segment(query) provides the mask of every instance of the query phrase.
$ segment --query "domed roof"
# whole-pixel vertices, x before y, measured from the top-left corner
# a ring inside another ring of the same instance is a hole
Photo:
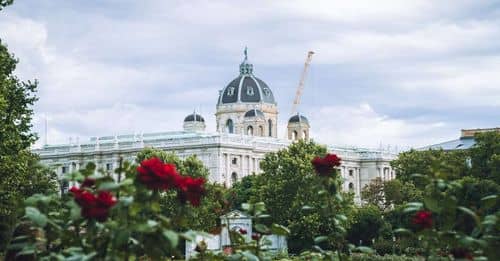
[[[289,120],[288,122],[291,123],[295,123],[297,122],[309,124],[309,122],[307,118],[305,116],[297,114],[297,115],[292,116]]]
[[[196,121],[201,122],[205,122],[204,118],[201,115],[194,113],[192,114],[191,114],[185,117],[184,122],[191,122]]]
[[[253,65],[248,60],[246,48],[245,50],[245,59],[240,65],[240,75],[229,83],[220,93],[218,104],[245,103],[267,103],[276,104],[272,91],[266,83],[253,75]]]
[[[252,117],[264,117],[264,113],[261,111],[256,109],[252,109],[252,110],[247,111],[244,116],[245,118]]]

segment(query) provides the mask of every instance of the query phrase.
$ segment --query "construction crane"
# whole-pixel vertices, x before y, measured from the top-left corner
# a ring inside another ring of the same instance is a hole
[[[309,51],[308,53],[301,76],[299,84],[297,88],[296,94],[295,98],[293,102],[291,114],[292,116],[296,114],[297,112],[297,108],[300,103],[300,98],[301,98],[304,87],[304,85],[307,74],[310,64],[312,60],[312,57],[314,53],[313,51]]]

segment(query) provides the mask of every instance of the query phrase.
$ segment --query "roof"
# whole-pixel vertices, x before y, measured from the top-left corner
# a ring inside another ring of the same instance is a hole
[[[446,150],[461,150],[468,149],[475,145],[475,139],[472,137],[461,137],[463,138],[448,141],[432,145],[420,148],[417,150],[441,149]]]
[[[184,122],[193,122],[191,121],[205,122],[204,118],[201,115],[193,113],[193,114],[188,115],[184,120]]]
[[[305,123],[309,124],[309,122],[307,118],[305,116],[297,114],[297,115],[292,116],[289,120],[289,121],[287,122],[292,123],[298,122]]]
[[[240,75],[234,79],[224,88],[220,92],[218,103],[219,105],[223,104],[242,103],[267,103],[276,104],[272,91],[266,83],[253,75],[253,65],[248,60],[247,55],[245,51],[245,59],[240,65]]]

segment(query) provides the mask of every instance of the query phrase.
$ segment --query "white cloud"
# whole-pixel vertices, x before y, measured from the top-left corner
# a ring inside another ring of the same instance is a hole
[[[311,133],[313,138],[318,141],[329,144],[366,146],[371,147],[377,147],[381,144],[403,147],[408,146],[421,146],[436,143],[444,138],[440,134],[454,135],[446,131],[446,123],[429,121],[413,122],[408,120],[391,118],[386,115],[378,113],[368,103],[363,103],[356,106],[325,106],[314,112],[308,112],[311,125]],[[430,133],[439,134],[431,137],[427,136]]]

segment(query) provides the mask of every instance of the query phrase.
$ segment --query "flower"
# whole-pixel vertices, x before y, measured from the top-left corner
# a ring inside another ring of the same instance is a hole
[[[138,180],[142,183],[146,185],[149,189],[158,190],[167,190],[176,186],[177,181],[180,175],[177,172],[175,164],[165,164],[158,158],[154,157],[154,158],[147,159],[141,162],[140,166],[137,167],[138,176]]]
[[[89,191],[79,188],[73,187],[69,190],[73,195],[74,199],[81,208],[81,215],[88,219],[95,219],[100,222],[104,222],[109,215],[109,211],[111,207],[115,205],[117,202],[116,198],[108,191],[100,191],[97,196]]]
[[[341,159],[335,154],[327,154],[326,156],[322,158],[318,156],[313,159],[312,162],[316,172],[319,176],[331,176],[334,171],[334,167],[339,166],[340,166],[340,163]]]
[[[252,233],[252,237],[251,235],[252,240],[256,240],[256,241],[260,239],[260,234],[256,233]]]
[[[412,223],[421,229],[426,229],[431,228],[433,224],[432,213],[432,212],[426,210],[423,210],[419,211],[414,215],[412,219]]]
[[[191,204],[193,206],[199,206],[200,204],[201,198],[206,192],[204,187],[205,179],[201,178],[194,178],[187,176],[181,176],[178,180],[178,185],[179,193],[178,195],[181,202],[184,203],[187,199]]]
[[[239,231],[240,234],[245,235],[247,234],[247,230],[242,228],[240,228]]]

